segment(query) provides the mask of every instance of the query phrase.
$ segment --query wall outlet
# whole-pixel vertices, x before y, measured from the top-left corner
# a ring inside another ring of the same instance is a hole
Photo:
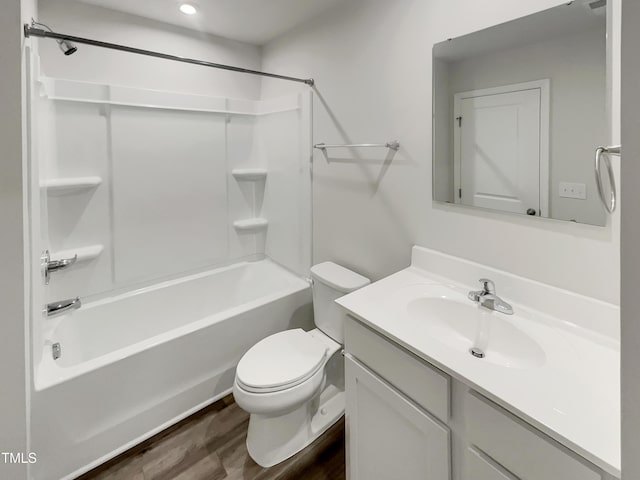
[[[584,200],[587,198],[586,191],[586,185],[581,183],[560,182],[559,187],[559,197],[578,199]]]

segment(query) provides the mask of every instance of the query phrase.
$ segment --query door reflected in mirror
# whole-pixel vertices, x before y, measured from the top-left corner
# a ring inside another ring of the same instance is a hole
[[[433,199],[437,201],[513,213],[599,225],[606,225],[606,216],[599,199],[594,177],[593,162],[595,148],[608,143],[606,29],[606,2],[580,2],[576,1],[484,30],[437,44],[433,48],[434,90],[434,172]]]

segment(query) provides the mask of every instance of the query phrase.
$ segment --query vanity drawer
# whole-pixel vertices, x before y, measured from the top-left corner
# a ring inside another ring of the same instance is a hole
[[[345,347],[347,352],[371,369],[417,404],[445,423],[449,420],[450,377],[444,373],[366,327],[352,317],[348,317],[345,323]]]
[[[553,440],[473,391],[469,391],[466,397],[466,413],[469,441],[518,477],[528,480],[602,480],[601,474],[589,466],[587,462]]]
[[[465,453],[465,463],[464,480],[519,480],[507,471],[502,466],[497,464],[483,453],[470,446]]]

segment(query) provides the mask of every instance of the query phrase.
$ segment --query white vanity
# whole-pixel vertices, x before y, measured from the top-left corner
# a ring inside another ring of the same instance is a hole
[[[620,477],[619,309],[615,306],[428,249],[413,247],[412,266],[336,301],[350,313],[345,327],[347,422],[347,468],[351,480],[610,480]],[[489,309],[468,298],[469,291],[477,291],[480,277],[495,281],[497,294],[514,308],[512,315]],[[469,353],[474,346],[481,353],[482,359]]]

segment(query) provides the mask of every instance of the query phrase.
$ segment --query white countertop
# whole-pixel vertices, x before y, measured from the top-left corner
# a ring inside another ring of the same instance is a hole
[[[614,332],[610,335],[588,327],[599,320],[588,319],[580,323],[558,318],[500,293],[500,283],[496,281],[499,296],[513,305],[518,317],[503,317],[539,344],[545,352],[546,360],[542,365],[528,368],[511,368],[489,363],[452,348],[435,338],[420,331],[420,325],[409,319],[406,310],[401,308],[403,292],[436,283],[445,285],[462,293],[477,289],[476,285],[453,281],[420,267],[437,264],[433,261],[418,262],[414,251],[414,265],[336,301],[361,321],[420,357],[470,386],[612,475],[620,477],[621,450],[620,441],[620,411],[619,342]],[[576,305],[575,311],[615,314],[617,307],[566,292],[568,305]],[[490,279],[513,277],[470,262],[462,261],[470,266],[469,275],[487,271]],[[556,290],[548,295],[550,301],[563,303],[563,291],[539,284],[530,287],[539,294],[546,288]],[[511,289],[516,297],[526,290],[528,279],[510,279],[523,285]],[[419,253],[438,256],[437,261],[459,261],[421,248]],[[556,306],[550,310],[557,312],[563,309]],[[602,323],[612,318],[601,318]]]

